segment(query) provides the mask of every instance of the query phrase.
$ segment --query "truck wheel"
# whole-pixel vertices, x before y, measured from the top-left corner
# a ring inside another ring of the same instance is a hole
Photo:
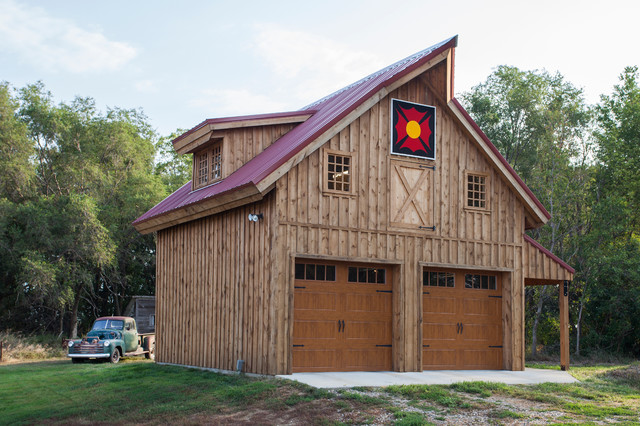
[[[146,348],[149,352],[145,353],[145,358],[148,359],[155,360],[155,338],[153,335],[152,337],[147,337],[145,340],[145,344]]]
[[[120,358],[120,353],[118,348],[115,348],[112,354],[109,359],[112,364],[115,364],[119,362]]]
[[[154,342],[149,349],[149,352],[145,353],[145,358],[148,359],[155,360],[155,342]]]

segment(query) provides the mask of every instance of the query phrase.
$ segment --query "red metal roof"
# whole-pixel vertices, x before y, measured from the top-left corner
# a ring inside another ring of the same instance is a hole
[[[136,220],[135,225],[184,207],[251,185],[256,185],[352,111],[384,87],[423,65],[442,52],[457,45],[457,35],[395,63],[303,108],[300,113],[315,112],[309,119],[294,128],[222,181],[194,191],[190,191],[191,183],[187,183]],[[188,132],[192,132],[206,124],[207,120]]]
[[[571,273],[575,275],[575,269],[570,266],[539,243],[531,237],[526,234],[522,234],[524,235],[524,240],[532,245],[537,249],[550,258],[556,262],[562,267]]]

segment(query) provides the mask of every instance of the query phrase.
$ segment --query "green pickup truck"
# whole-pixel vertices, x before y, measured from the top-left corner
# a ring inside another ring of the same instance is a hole
[[[86,337],[80,340],[69,340],[68,345],[68,355],[74,363],[82,362],[87,359],[108,359],[112,363],[117,363],[121,357],[143,355],[149,359],[155,359],[155,334],[138,334],[135,321],[132,317],[112,316],[96,319],[91,330]]]

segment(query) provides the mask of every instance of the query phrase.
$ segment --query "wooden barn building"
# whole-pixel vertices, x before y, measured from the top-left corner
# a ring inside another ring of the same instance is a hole
[[[156,326],[157,362],[231,370],[243,359],[245,372],[272,374],[325,371],[418,371],[432,369],[524,369],[524,285],[559,285],[560,300],[562,365],[568,368],[568,322],[566,288],[575,271],[524,233],[545,224],[550,215],[453,96],[455,36],[391,65],[298,111],[206,120],[172,142],[178,154],[193,154],[193,179],[133,223],[141,233],[157,232]]]

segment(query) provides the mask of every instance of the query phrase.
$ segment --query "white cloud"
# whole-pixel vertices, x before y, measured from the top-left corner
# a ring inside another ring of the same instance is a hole
[[[230,89],[207,89],[202,91],[202,95],[189,103],[190,107],[198,108],[209,112],[211,118],[226,116],[243,115],[284,111],[289,110],[284,103],[279,102],[268,96],[251,92],[245,89],[236,90]]]
[[[111,71],[119,69],[137,55],[136,49],[127,43],[112,41],[99,32],[84,30],[71,21],[50,16],[41,8],[24,6],[12,0],[0,0],[0,51],[11,52],[27,61],[52,71],[62,70],[78,73],[100,71]]]
[[[287,30],[274,25],[260,25],[258,29],[256,44],[257,51],[267,62],[278,76],[284,80],[283,84],[295,89],[295,93],[298,97],[306,102],[314,101],[363,77],[382,68],[386,64],[376,55],[368,52],[351,48],[346,45],[324,37],[304,32]]]

